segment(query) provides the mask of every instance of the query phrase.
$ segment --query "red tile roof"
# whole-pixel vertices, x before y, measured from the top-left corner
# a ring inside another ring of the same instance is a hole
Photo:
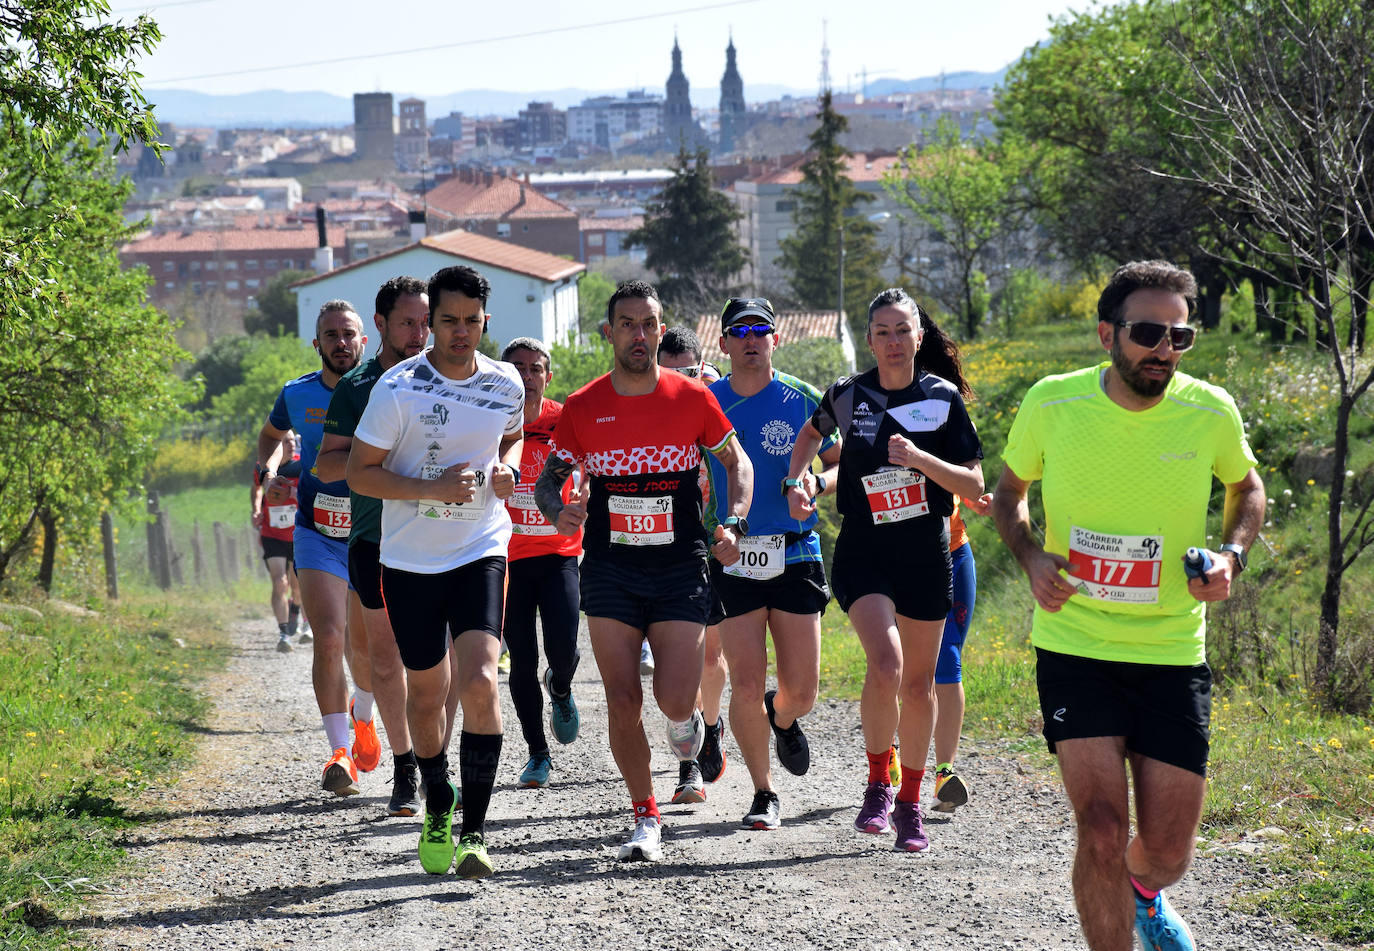
[[[626,216],[591,217],[579,218],[578,225],[580,231],[631,231],[643,226],[645,219],[643,215],[628,215]]]
[[[461,230],[456,230],[427,237],[418,242],[303,280],[290,286],[297,287],[310,284],[349,269],[403,253],[421,245],[464,260],[534,277],[550,283],[572,277],[586,269],[584,264],[561,257],[500,240]]]
[[[836,339],[837,316],[835,311],[783,311],[777,314],[777,325],[780,336],[780,346],[816,337]],[[719,346],[721,330],[719,313],[701,315],[696,322],[696,332],[702,343],[704,359],[713,362],[726,359]]]
[[[894,155],[871,157],[863,153],[855,153],[846,160],[846,176],[855,182],[867,182],[880,181],[885,171],[898,163],[899,159]],[[801,158],[787,166],[744,179],[760,184],[772,184],[795,185],[803,181],[801,167],[807,159]]]
[[[159,234],[149,234],[125,244],[119,251],[124,254],[206,253],[237,251],[313,250],[318,245],[316,228],[312,226],[298,229],[255,228],[230,228],[187,231],[169,231]],[[332,248],[346,247],[345,228],[330,225],[327,229],[327,238]]]
[[[575,217],[575,211],[515,179],[494,176],[490,186],[483,181],[472,182],[454,178],[440,184],[426,193],[425,200],[430,207],[448,216],[465,219],[506,219],[536,217]]]

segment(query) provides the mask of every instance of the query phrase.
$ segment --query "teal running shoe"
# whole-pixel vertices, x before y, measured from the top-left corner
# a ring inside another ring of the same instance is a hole
[[[1195,951],[1196,945],[1186,923],[1160,892],[1152,901],[1147,901],[1136,894],[1136,930],[1146,951]]]
[[[580,716],[570,688],[566,696],[556,696],[551,685],[552,670],[546,668],[543,677],[543,682],[550,699],[549,727],[556,740],[561,744],[570,744],[577,738],[580,726]]]
[[[525,788],[541,788],[548,785],[551,767],[551,755],[545,751],[532,754],[519,777],[519,785]]]

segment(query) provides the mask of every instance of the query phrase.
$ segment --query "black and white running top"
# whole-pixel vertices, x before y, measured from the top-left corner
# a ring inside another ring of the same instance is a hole
[[[945,379],[921,371],[910,386],[893,391],[882,388],[876,368],[842,379],[827,389],[810,422],[824,438],[838,431],[842,440],[837,506],[844,519],[844,530],[899,544],[905,538],[926,538],[941,533],[944,519],[954,511],[951,494],[917,470],[895,466],[888,461],[888,439],[895,434],[903,435],[919,448],[946,461],[960,465],[983,455],[980,440],[957,389]]]

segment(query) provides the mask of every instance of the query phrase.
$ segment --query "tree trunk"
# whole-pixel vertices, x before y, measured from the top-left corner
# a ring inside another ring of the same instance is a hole
[[[1352,312],[1349,333],[1349,345],[1357,354],[1363,354],[1371,286],[1374,282],[1374,264],[1369,253],[1354,257],[1354,272],[1352,276],[1353,290],[1351,301]]]
[[[1328,551],[1325,581],[1321,598],[1315,676],[1315,685],[1318,702],[1327,711],[1354,712],[1345,709],[1346,703],[1353,698],[1342,682],[1337,665],[1339,642],[1339,612],[1342,594],[1343,565],[1345,552],[1342,536],[1342,512],[1348,451],[1349,417],[1354,403],[1347,393],[1338,404],[1333,447],[1333,476],[1327,512]]]
[[[40,492],[35,506],[28,519],[15,537],[13,542],[7,548],[0,548],[0,582],[3,582],[7,572],[17,556],[25,550],[32,536],[33,529],[38,519],[39,512],[43,505],[44,494]]]
[[[57,543],[57,520],[51,509],[45,505],[40,512],[38,518],[43,530],[43,544],[38,579],[39,585],[46,594],[51,594]]]

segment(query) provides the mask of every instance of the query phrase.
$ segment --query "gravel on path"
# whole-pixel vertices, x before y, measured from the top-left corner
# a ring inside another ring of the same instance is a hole
[[[337,800],[318,787],[327,752],[310,685],[310,650],[277,654],[275,626],[265,621],[239,625],[234,659],[209,687],[214,701],[195,765],[167,785],[146,790],[134,808],[161,818],[136,826],[127,841],[131,872],[77,924],[98,948],[188,951],[281,948],[435,951],[449,948],[552,949],[653,948],[657,949],[864,948],[1051,949],[1084,947],[1069,889],[1073,826],[1056,774],[1027,769],[1012,755],[966,741],[959,760],[974,799],[951,818],[936,816],[927,823],[933,848],[925,854],[895,854],[891,836],[865,836],[852,828],[866,776],[856,704],[824,700],[804,720],[814,760],[805,778],[774,767],[784,826],[772,832],[741,829],[753,790],[732,740],[726,771],[700,806],[667,806],[678,777],[646,679],[646,721],[664,824],[665,860],[660,864],[617,863],[616,852],[632,826],[628,797],[607,746],[604,698],[586,637],[575,690],[583,729],[575,744],[553,750],[553,783],[537,791],[514,786],[527,755],[502,677],[506,740],[486,829],[496,875],[474,882],[422,873],[415,853],[421,819],[385,816],[391,774],[388,750],[358,797]],[[1204,948],[1284,949],[1329,946],[1284,924],[1234,909],[1237,894],[1272,883],[1262,864],[1231,849],[1201,854],[1187,878],[1169,892]]]

